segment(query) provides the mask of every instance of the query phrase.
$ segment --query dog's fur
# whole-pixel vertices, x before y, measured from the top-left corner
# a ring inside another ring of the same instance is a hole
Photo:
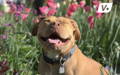
[[[75,41],[80,39],[80,32],[76,22],[72,19],[64,17],[60,17],[50,16],[49,17],[45,17],[41,19],[40,18],[40,23],[34,26],[32,33],[32,34],[37,36],[41,44],[42,44],[44,53],[50,58],[53,59],[59,57],[60,54],[65,55],[68,53],[69,53],[70,49],[75,45],[75,51],[71,57],[67,60],[64,63],[65,73],[62,75],[101,75],[101,73],[104,73],[104,75],[108,75],[107,71],[104,69],[102,65],[95,61],[85,56],[80,50],[75,43]],[[40,62],[38,67],[41,75],[61,75],[58,72],[60,65],[61,64],[50,64],[45,61],[44,61],[43,57],[41,57]],[[54,33],[56,33],[60,38],[64,39],[68,39],[68,41],[64,43],[66,44],[60,45],[56,45],[55,43],[51,43],[48,41],[49,37],[46,42],[41,38],[44,37],[48,37]]]

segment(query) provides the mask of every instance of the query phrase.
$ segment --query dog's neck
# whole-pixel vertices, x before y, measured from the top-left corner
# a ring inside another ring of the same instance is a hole
[[[43,52],[43,58],[47,63],[52,64],[60,64],[62,62],[63,63],[69,58],[72,56],[76,49],[75,48],[77,47],[73,46],[69,51],[67,54],[61,54],[54,51],[53,52],[51,51],[48,53]]]

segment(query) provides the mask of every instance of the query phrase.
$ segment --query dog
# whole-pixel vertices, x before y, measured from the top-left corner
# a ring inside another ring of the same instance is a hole
[[[41,56],[38,68],[40,75],[108,75],[108,73],[106,69],[100,64],[94,60],[85,56],[77,46],[75,43],[78,40],[80,40],[80,32],[77,23],[76,24],[75,20],[65,17],[47,16],[49,17],[43,17],[39,19],[41,21],[33,27],[32,35],[37,37],[41,44],[43,48],[43,55]]]

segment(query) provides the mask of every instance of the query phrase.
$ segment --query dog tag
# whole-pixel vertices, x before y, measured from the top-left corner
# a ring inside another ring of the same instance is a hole
[[[62,64],[59,69],[59,74],[63,74],[65,71],[64,66]]]

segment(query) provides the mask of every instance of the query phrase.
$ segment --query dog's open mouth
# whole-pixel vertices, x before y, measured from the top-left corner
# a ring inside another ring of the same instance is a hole
[[[71,38],[68,38],[64,39],[60,37],[57,33],[53,33],[49,36],[47,37],[41,37],[42,40],[51,44],[53,44],[57,46],[61,46],[66,44],[70,39]]]

